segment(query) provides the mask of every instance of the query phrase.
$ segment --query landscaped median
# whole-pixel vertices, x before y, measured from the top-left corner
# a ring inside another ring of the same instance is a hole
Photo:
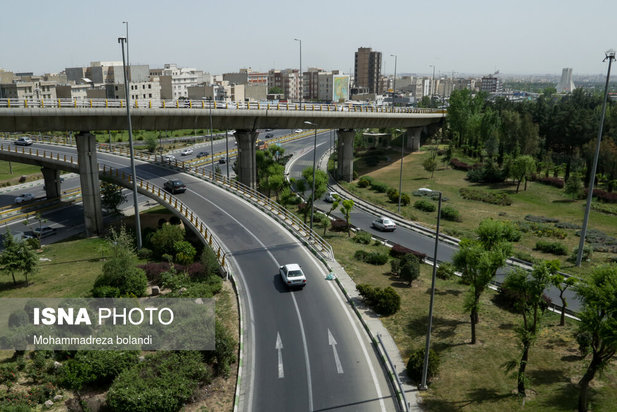
[[[494,303],[498,294],[490,289],[483,294],[477,327],[478,343],[471,346],[469,316],[464,310],[465,298],[470,286],[462,284],[457,276],[450,279],[437,279],[433,317],[432,348],[439,354],[440,364],[436,375],[432,380],[428,391],[419,393],[423,404],[431,411],[467,410],[472,411],[516,410],[521,408],[522,399],[518,397],[516,376],[506,373],[503,365],[511,360],[519,361],[520,353],[517,331],[522,319],[520,315],[501,308]],[[392,287],[400,297],[400,309],[394,315],[379,317],[394,339],[404,360],[408,360],[412,352],[424,348],[427,328],[432,266],[421,264],[420,277],[409,287],[407,282],[391,274],[390,263],[375,265],[354,258],[357,250],[381,254],[388,250],[382,245],[364,245],[354,242],[344,233],[327,232],[326,239],[332,245],[337,260],[357,284],[366,284],[382,288]],[[575,410],[577,404],[578,392],[577,384],[585,371],[589,360],[581,358],[574,334],[578,326],[576,321],[568,319],[565,326],[559,326],[559,314],[548,313],[545,318],[544,326],[530,353],[527,375],[530,379],[524,410],[541,411]],[[592,382],[592,405],[594,410],[612,410],[617,403],[617,367],[614,363]]]

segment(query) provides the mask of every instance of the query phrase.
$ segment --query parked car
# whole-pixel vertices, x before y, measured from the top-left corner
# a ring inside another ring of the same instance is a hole
[[[42,238],[53,235],[56,232],[56,228],[55,228],[48,226],[41,226],[43,227],[38,227],[34,228],[33,232],[36,237]]]
[[[14,143],[15,145],[28,146],[33,144],[33,140],[28,137],[22,136],[23,137],[19,137]]]
[[[187,148],[186,148],[181,151],[181,155],[184,156],[191,155],[193,153],[193,149]]]
[[[16,204],[20,204],[26,202],[28,202],[34,200],[34,195],[30,193],[25,193],[27,194],[22,194],[16,197],[14,201],[15,203]]]
[[[282,280],[284,284],[291,288],[297,287],[302,288],[306,285],[306,278],[301,268],[298,264],[287,264],[279,267],[279,272]]]
[[[168,154],[164,155],[163,156],[163,161],[166,162],[172,162],[176,159],[175,156]]]
[[[323,200],[329,203],[333,203],[336,199],[334,197],[339,195],[335,192],[327,192]]]
[[[175,180],[170,180],[165,182],[164,185],[164,189],[173,194],[179,193],[183,193],[186,191],[186,187],[184,183],[180,180],[178,179],[173,179]]]
[[[198,153],[196,157],[199,158],[203,157],[207,157],[209,154],[210,153],[206,151],[202,151]]]
[[[383,231],[393,231],[396,229],[396,225],[390,218],[384,217],[379,217],[379,218],[373,221],[372,223],[372,227],[378,230]]]

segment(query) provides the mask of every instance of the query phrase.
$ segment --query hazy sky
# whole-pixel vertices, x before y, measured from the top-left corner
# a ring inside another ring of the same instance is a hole
[[[299,67],[299,44],[294,38],[302,39],[302,66],[353,71],[354,52],[360,47],[369,47],[382,52],[388,74],[394,71],[394,54],[398,55],[397,72],[430,73],[432,63],[438,72],[488,74],[500,69],[501,73],[540,74],[560,74],[563,67],[572,67],[575,75],[605,73],[604,50],[617,47],[617,32],[613,20],[617,14],[617,0],[450,0],[438,1],[416,0],[372,1],[320,0],[302,1],[292,0],[148,1],[4,0],[2,6],[0,67],[14,72],[31,71],[37,74],[60,71],[67,67],[86,66],[92,61],[121,60],[121,50],[116,38],[124,34],[123,21],[129,21],[130,58],[132,64],[149,64],[152,69],[171,62],[217,74],[236,71],[243,66],[263,71],[273,68]]]

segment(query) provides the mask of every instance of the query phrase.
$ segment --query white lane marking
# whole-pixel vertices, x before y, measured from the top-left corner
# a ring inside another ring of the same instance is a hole
[[[334,356],[336,368],[338,374],[342,374],[344,373],[338,354],[336,347],[337,343],[335,339],[330,330],[329,328],[328,330],[328,343],[332,348]]]
[[[309,397],[309,411],[313,411],[312,387],[309,356],[307,347],[308,348],[305,331],[296,298],[295,297],[295,293],[291,291],[292,298],[296,311],[297,316],[299,321],[301,333],[304,349],[305,362],[307,371],[307,377]],[[270,251],[267,252],[270,253]]]
[[[277,336],[276,341],[275,348],[278,352],[278,377],[279,379],[284,378],[284,372],[282,354],[283,345],[278,330],[277,332]]]

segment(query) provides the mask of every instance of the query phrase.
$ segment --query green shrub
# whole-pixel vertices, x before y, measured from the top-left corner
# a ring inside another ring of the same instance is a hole
[[[196,254],[196,249],[192,246],[190,242],[182,240],[174,242],[173,246],[175,254],[175,262],[182,264],[187,265],[193,262]]]
[[[116,287],[108,286],[97,286],[92,289],[92,293],[93,297],[100,298],[113,298],[122,296],[120,289]]]
[[[360,294],[369,307],[377,313],[384,316],[388,316],[397,312],[400,308],[400,297],[392,287],[388,287],[384,289],[377,287],[373,287],[367,284],[357,285],[357,289]]]
[[[447,220],[452,221],[461,221],[461,219],[459,211],[450,206],[446,206],[441,209],[441,217]]]
[[[122,372],[114,381],[107,394],[107,403],[110,409],[116,411],[173,411],[177,410],[192,397],[195,391],[201,383],[207,383],[211,381],[212,373],[208,365],[203,363],[200,353],[188,351],[180,352],[158,352],[151,356],[147,356],[144,361]]]
[[[412,282],[417,279],[420,275],[420,263],[419,258],[412,254],[407,254],[401,258],[401,261],[399,269],[399,277],[401,280],[409,282],[409,286],[411,286]]]
[[[410,204],[411,200],[410,195],[406,193],[402,193],[401,196],[401,204],[404,206],[406,206]]]
[[[424,365],[425,349],[424,348],[413,351],[408,361],[406,370],[408,377],[418,384],[421,383]],[[440,358],[437,352],[430,348],[429,353],[429,359],[427,371],[427,385],[437,374],[440,362]]]
[[[371,189],[372,189],[379,193],[386,193],[389,187],[387,184],[379,182],[373,181],[371,184]]]
[[[200,261],[203,267],[203,275],[202,279],[208,278],[215,275],[218,275],[220,270],[220,265],[218,261],[217,257],[213,250],[205,246],[200,257]]]
[[[413,207],[422,211],[427,212],[433,212],[437,209],[434,203],[428,200],[424,199],[420,199],[415,202]]]
[[[18,372],[16,366],[9,364],[4,365],[0,365],[0,384],[4,384],[8,386],[14,382],[16,382],[18,378]]]
[[[184,231],[182,227],[178,225],[171,225],[164,225],[153,234],[151,238],[151,243],[155,256],[160,257],[165,254],[168,254],[174,257],[174,243],[184,240]]]
[[[63,364],[63,367],[59,369],[59,381],[61,385],[71,389],[78,390],[86,386],[92,385],[101,386],[111,384],[115,377],[125,370],[138,363],[139,352],[135,351],[78,351],[74,358],[70,359]]]
[[[40,249],[41,245],[40,244],[40,240],[37,238],[33,238],[35,237],[26,239],[26,243],[31,249],[35,250]]]
[[[372,184],[373,180],[373,178],[369,176],[362,176],[357,183],[357,186],[361,188],[365,188],[370,186]]]
[[[204,351],[205,360],[214,365],[215,371],[217,375],[221,375],[225,377],[229,377],[230,367],[231,363],[235,362],[236,358],[236,342],[230,332],[217,320],[215,324],[215,351]]]
[[[585,245],[583,249],[582,257],[582,261],[589,261],[591,258],[593,253],[593,249],[590,245]],[[573,251],[573,252],[568,261],[572,262],[576,262],[579,248],[577,246]]]
[[[151,258],[153,253],[151,249],[143,247],[137,251],[137,254],[138,258],[145,260],[147,260]]]
[[[398,203],[398,201],[399,193],[397,189],[392,188],[388,188],[387,192],[386,190],[386,195],[387,195],[389,200],[394,203],[394,202]]]
[[[449,280],[453,278],[455,275],[455,270],[454,265],[448,262],[442,262],[444,263],[440,263],[438,269],[437,267],[436,276],[437,278],[445,280]]]
[[[508,206],[512,204],[511,198],[504,193],[499,193],[483,191],[479,189],[471,188],[460,188],[459,191],[460,194],[463,199],[481,201],[486,203],[500,205],[504,206]]]
[[[366,245],[370,244],[371,240],[371,234],[365,231],[358,231],[352,239],[355,243],[366,244]]]
[[[386,253],[374,252],[370,252],[363,250],[357,250],[354,255],[354,258],[360,261],[375,265],[381,265],[386,264],[389,258]]]
[[[565,245],[558,242],[551,242],[540,240],[537,241],[534,249],[547,253],[558,255],[562,255],[564,256],[568,254],[568,249]]]

